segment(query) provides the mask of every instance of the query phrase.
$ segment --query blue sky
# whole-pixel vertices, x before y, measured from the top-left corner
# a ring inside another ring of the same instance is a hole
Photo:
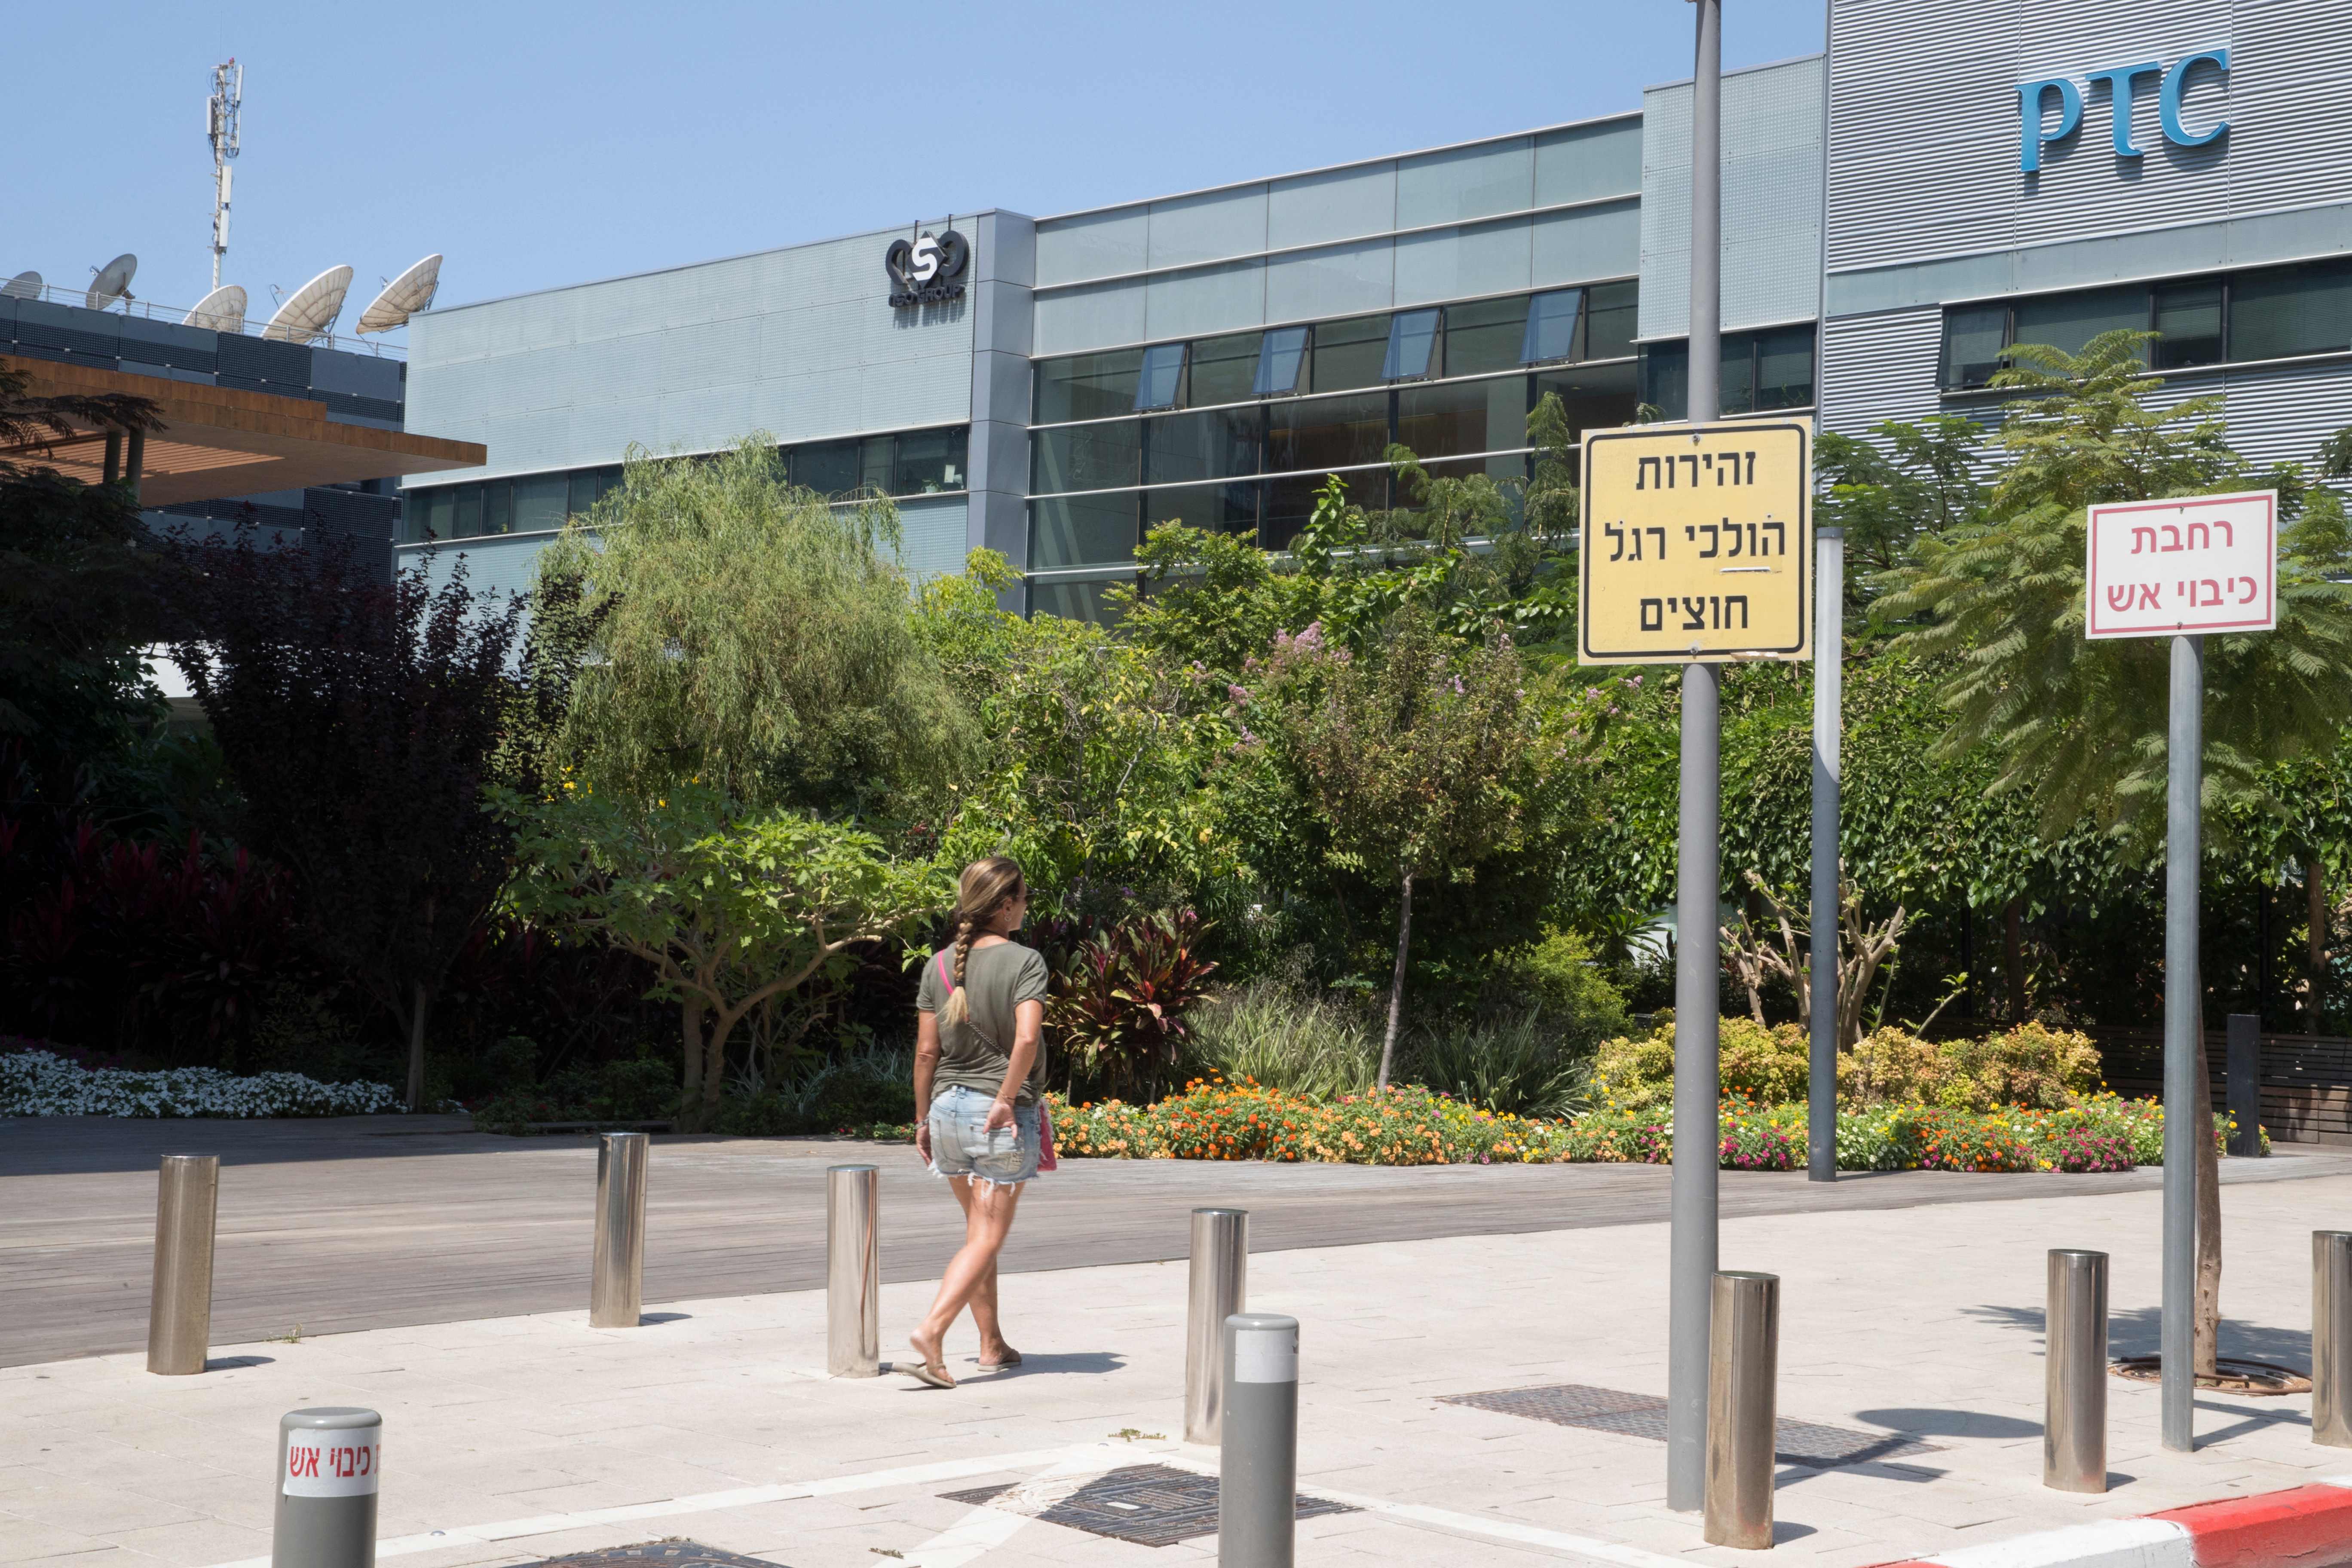
[[[1685,0],[1553,0],[1549,4],[1198,4],[1149,7],[908,0],[888,5],[319,4],[298,7],[192,4],[19,7],[10,20],[11,77],[10,123],[43,129],[0,175],[0,277],[29,267],[77,287],[119,250],[141,256],[134,293],[163,303],[193,304],[208,287],[211,173],[203,114],[211,66],[234,54],[247,66],[244,140],[226,279],[247,285],[256,313],[330,265],[356,268],[346,329],[383,279],[429,251],[445,251],[444,304],[711,258],[989,205],[1045,215],[1637,108],[1640,87],[1689,74],[1693,7]],[[1726,65],[1759,64],[1822,47],[1823,0],[1727,0]]]

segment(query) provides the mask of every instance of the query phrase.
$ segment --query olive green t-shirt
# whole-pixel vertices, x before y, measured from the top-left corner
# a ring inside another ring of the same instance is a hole
[[[968,1017],[961,1023],[940,1019],[940,1061],[933,1079],[933,1093],[959,1084],[994,1098],[1003,1084],[1016,1032],[1015,1008],[1023,1002],[1045,1000],[1048,993],[1046,963],[1040,952],[1011,941],[971,948],[966,962],[965,983]],[[941,974],[953,975],[954,952],[951,947],[926,960],[918,1002],[919,1011],[936,1015],[947,1001],[951,988]],[[1046,1081],[1042,1038],[1028,1079],[1015,1097],[1016,1105],[1034,1105]]]

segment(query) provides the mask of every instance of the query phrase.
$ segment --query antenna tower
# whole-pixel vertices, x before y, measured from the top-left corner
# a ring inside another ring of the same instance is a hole
[[[231,163],[239,153],[242,68],[233,58],[215,67],[207,115],[208,139],[214,155],[215,191],[212,247],[212,283],[215,289],[220,288],[222,265],[228,245],[231,195]]]

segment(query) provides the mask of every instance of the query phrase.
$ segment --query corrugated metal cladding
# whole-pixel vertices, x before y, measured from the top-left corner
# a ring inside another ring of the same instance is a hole
[[[973,330],[969,300],[919,310],[892,310],[883,257],[898,229],[423,314],[411,322],[408,428],[486,444],[491,462],[468,479],[614,463],[632,441],[656,449],[712,449],[762,428],[782,442],[965,421],[971,416]]]
[[[2352,76],[2352,3],[2340,0],[1837,0],[1831,9],[1830,271],[2007,249],[2344,200],[2352,156],[2352,114],[2344,113],[2346,80]],[[2158,80],[2143,77],[2129,106],[2133,140],[2145,155],[2120,158],[2113,149],[2111,89],[2103,81],[2084,91],[2082,126],[2070,138],[2044,145],[2039,174],[2021,171],[2019,84],[2127,65],[2175,59],[2215,47],[2231,50],[2227,80],[2205,66],[2192,78],[2184,118],[2193,130],[2226,118],[2232,127],[2220,142],[2189,150],[2170,143],[2158,124]],[[2147,271],[2163,270],[2161,250],[2151,247]]]
[[[1038,222],[1036,228],[1035,353],[1043,355],[1184,338],[1259,326],[1635,274],[1639,264],[1637,205],[1642,187],[1642,122],[1631,116]]]
[[[1723,80],[1722,235],[1722,324],[1728,329],[1812,320],[1820,300],[1823,61],[1816,57],[1727,74]],[[1678,338],[1688,331],[1692,89],[1681,82],[1644,92],[1640,336]]]
[[[1942,412],[1997,422],[1999,401],[1979,395],[1945,399],[1936,384],[1941,340],[1941,310],[1927,308],[1830,320],[1823,330],[1821,428],[1858,437],[1884,420],[1917,421]],[[2309,466],[2321,441],[2352,425],[2352,376],[2345,361],[2335,359],[2297,365],[2217,368],[2171,377],[2148,400],[2153,407],[2169,407],[2194,397],[2221,394],[2229,443],[2258,465],[2289,460]]]

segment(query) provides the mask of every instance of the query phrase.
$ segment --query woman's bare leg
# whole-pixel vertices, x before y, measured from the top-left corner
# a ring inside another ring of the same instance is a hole
[[[941,1352],[945,1332],[976,1292],[983,1277],[992,1270],[1013,1219],[1020,1194],[1020,1185],[971,1182],[967,1239],[948,1265],[929,1314],[909,1336],[909,1343],[934,1370],[944,1372]]]
[[[980,1363],[984,1367],[1001,1366],[1018,1359],[1017,1354],[1003,1336],[998,1311],[996,1259],[992,1257],[982,1279],[967,1304],[981,1339]],[[967,1240],[971,1235],[973,1183],[967,1177],[951,1178],[950,1185],[967,1218]]]

